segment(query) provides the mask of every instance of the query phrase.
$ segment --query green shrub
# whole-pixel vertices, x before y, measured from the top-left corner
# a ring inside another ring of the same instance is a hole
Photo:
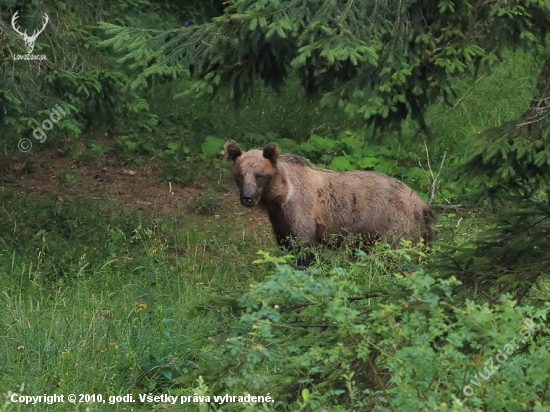
[[[454,278],[443,280],[432,277],[421,268],[383,279],[367,291],[361,284],[376,265],[383,273],[385,262],[365,255],[348,269],[336,268],[325,274],[315,267],[304,271],[294,269],[281,259],[264,254],[262,261],[276,264],[274,274],[264,282],[254,284],[242,300],[245,310],[235,328],[235,336],[229,339],[228,349],[235,360],[236,370],[227,380],[231,393],[269,394],[277,401],[272,405],[275,410],[329,411],[370,411],[471,410],[494,411],[547,410],[549,402],[546,394],[550,372],[546,319],[547,310],[537,310],[532,307],[517,307],[507,294],[495,305],[479,304],[467,300],[464,306],[452,290],[459,282]],[[394,270],[397,262],[409,262],[412,253],[389,253]]]

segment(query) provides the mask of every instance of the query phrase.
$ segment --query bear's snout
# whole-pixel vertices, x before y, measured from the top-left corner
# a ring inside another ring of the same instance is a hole
[[[242,195],[241,193],[241,203],[242,205],[247,207],[251,207],[255,206],[255,202],[256,203],[253,197],[248,195]]]
[[[254,180],[245,178],[240,191],[240,196],[241,204],[246,207],[252,207],[256,205],[260,199],[262,190],[259,188]]]

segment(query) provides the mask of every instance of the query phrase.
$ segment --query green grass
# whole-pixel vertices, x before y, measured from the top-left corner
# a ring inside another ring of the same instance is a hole
[[[22,394],[63,393],[100,393],[107,395],[168,390],[175,385],[191,384],[200,371],[215,370],[220,362],[220,344],[229,330],[229,325],[236,315],[232,302],[248,289],[250,283],[265,276],[265,269],[252,265],[257,247],[274,248],[269,232],[248,232],[243,229],[247,222],[198,217],[182,211],[174,211],[173,217],[157,216],[150,218],[121,210],[103,212],[98,204],[61,206],[35,200],[31,207],[25,201],[4,202],[0,260],[0,305],[2,313],[0,324],[0,392],[23,390]]]
[[[518,119],[529,106],[534,95],[537,77],[541,67],[532,56],[520,51],[515,54],[509,53],[501,63],[492,68],[490,72],[482,74],[476,79],[465,78],[457,82],[455,89],[457,93],[457,99],[452,106],[441,103],[430,107],[427,114],[428,122],[436,138],[437,145],[441,145],[444,150],[451,150],[451,154],[467,159],[478,140],[475,136],[489,128],[496,127],[512,120]]]

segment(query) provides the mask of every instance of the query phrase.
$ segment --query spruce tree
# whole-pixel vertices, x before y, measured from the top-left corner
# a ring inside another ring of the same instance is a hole
[[[450,101],[454,96],[452,82],[457,76],[472,75],[499,59],[505,50],[519,48],[533,48],[544,39],[550,24],[550,1],[487,2],[442,0],[438,1],[308,0],[297,2],[289,0],[260,2],[251,0],[235,0],[226,7],[223,15],[205,24],[155,31],[124,27],[106,23],[102,25],[110,37],[107,42],[125,57],[121,59],[144,69],[132,84],[134,88],[146,85],[148,76],[174,74],[174,67],[181,68],[194,77],[194,82],[188,93],[200,96],[228,96],[237,100],[248,95],[259,78],[276,89],[291,74],[297,74],[307,93],[317,94],[327,104],[340,107],[351,116],[362,118],[378,127],[398,127],[403,119],[411,116],[423,126],[426,108],[440,98]]]
[[[537,82],[537,94],[532,100],[531,106],[519,119],[488,130],[482,134],[477,151],[468,163],[459,169],[463,182],[471,191],[470,201],[490,207],[492,211],[480,238],[471,244],[452,252],[444,262],[448,270],[460,273],[460,277],[466,286],[474,286],[476,290],[495,289],[501,293],[514,291],[520,299],[539,279],[540,275],[547,274],[550,265],[550,58],[546,57]]]

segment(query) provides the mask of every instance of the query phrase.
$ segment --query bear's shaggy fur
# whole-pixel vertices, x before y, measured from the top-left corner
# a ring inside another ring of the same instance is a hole
[[[336,172],[310,166],[305,159],[295,155],[280,155],[277,147],[272,144],[266,145],[263,150],[251,150],[243,153],[237,143],[232,140],[226,143],[224,149],[225,156],[234,162],[234,178],[240,190],[241,204],[248,207],[258,205],[266,210],[279,245],[287,248],[292,240],[297,240],[313,246],[323,244],[332,236],[342,237],[347,234],[359,235],[368,245],[379,239],[394,244],[403,238],[417,242],[422,238],[428,243],[432,238],[431,224],[434,217],[429,207],[414,191],[398,180],[380,173],[369,171]]]

